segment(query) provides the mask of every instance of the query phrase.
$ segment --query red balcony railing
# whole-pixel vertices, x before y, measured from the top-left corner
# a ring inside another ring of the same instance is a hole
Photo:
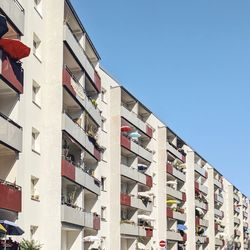
[[[167,218],[173,218],[173,210],[171,208],[167,208]]]
[[[153,185],[153,180],[152,176],[146,175],[146,185],[151,188]]]
[[[94,83],[96,88],[99,93],[101,92],[101,79],[98,73],[95,71],[94,78]]]
[[[131,197],[127,194],[122,193],[120,196],[120,199],[121,205],[130,206],[131,206]]]
[[[62,81],[63,86],[65,86],[70,93],[74,96],[76,96],[76,92],[71,84],[71,81],[72,77],[70,72],[66,66],[64,69],[63,67],[63,83]]]
[[[96,214],[94,214],[93,217],[93,229],[96,230],[100,230],[100,226],[101,222],[100,216]]]
[[[152,138],[153,136],[153,130],[150,126],[146,125],[146,132],[148,136]]]
[[[153,237],[153,229],[151,228],[145,228],[146,232],[146,237]]]
[[[75,181],[75,166],[68,161],[64,159],[62,159],[62,164],[61,168],[62,166],[61,172],[62,170],[62,176],[66,177],[71,180],[74,181]]]
[[[126,148],[129,149],[131,149],[131,143],[130,139],[122,135],[121,136],[121,145]]]
[[[23,69],[21,65],[21,63],[19,63],[7,56],[8,55],[1,50],[0,51],[0,59],[2,63],[0,70],[0,75],[3,79],[7,81],[7,82],[13,89],[19,93],[23,93]]]
[[[0,180],[0,209],[4,209],[16,212],[21,212],[21,195],[22,197],[21,187],[18,186],[12,183],[7,182],[2,180]]]

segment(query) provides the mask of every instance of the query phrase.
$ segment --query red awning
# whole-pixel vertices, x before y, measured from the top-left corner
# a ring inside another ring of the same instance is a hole
[[[22,41],[11,39],[2,39],[4,38],[0,39],[0,48],[1,48],[12,58],[16,60],[19,60],[28,56],[29,56],[30,52],[30,48],[21,42]]]

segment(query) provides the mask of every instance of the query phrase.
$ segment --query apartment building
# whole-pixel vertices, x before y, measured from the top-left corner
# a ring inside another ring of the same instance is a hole
[[[37,240],[43,245],[43,249],[73,250],[78,249],[134,250],[141,249],[161,249],[160,242],[166,245],[166,249],[196,249],[217,250],[233,244],[238,249],[247,249],[250,218],[249,198],[243,194],[189,145],[108,73],[100,67],[100,57],[89,36],[69,0],[36,0],[32,1],[0,0],[0,13],[7,18],[8,31],[3,38],[19,39],[31,48],[31,55],[20,62],[15,60],[1,48],[0,53],[0,220],[7,220],[17,223],[25,232],[23,238]]]

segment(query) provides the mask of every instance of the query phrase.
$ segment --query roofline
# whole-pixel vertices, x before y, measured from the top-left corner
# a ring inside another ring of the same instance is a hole
[[[87,38],[91,46],[98,58],[98,60],[101,60],[101,58],[93,43],[90,38],[80,19],[73,6],[70,0],[66,0],[66,2],[68,5],[73,14],[81,28],[84,32],[86,34],[86,38]]]
[[[187,146],[193,151],[203,160],[209,165],[211,166],[213,170],[214,170],[218,173],[227,181],[233,185],[231,186],[233,186],[242,193],[231,181],[229,181],[229,179],[214,167],[213,164],[212,164],[206,160],[195,150],[190,145],[186,143],[186,141],[181,138],[177,133],[175,133],[173,129],[171,129],[167,124],[166,126],[166,122],[162,121],[156,114],[152,112],[148,109],[151,114],[155,116],[155,118],[159,120],[162,124],[174,134],[182,140],[185,144]],[[126,89],[125,88],[118,80],[109,73],[100,65],[99,68],[106,74],[115,81],[118,85],[117,87],[119,87],[123,89],[134,98],[137,100],[138,100],[137,98]],[[245,196],[250,200],[246,194]],[[144,107],[146,106],[142,104]],[[138,101],[138,102],[142,103],[139,101]]]

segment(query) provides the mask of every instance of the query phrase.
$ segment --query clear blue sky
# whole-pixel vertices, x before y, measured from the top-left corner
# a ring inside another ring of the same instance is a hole
[[[106,69],[155,113],[209,162],[247,195],[250,197],[250,67],[250,0],[133,0],[71,0],[83,23],[102,58],[102,65]]]

